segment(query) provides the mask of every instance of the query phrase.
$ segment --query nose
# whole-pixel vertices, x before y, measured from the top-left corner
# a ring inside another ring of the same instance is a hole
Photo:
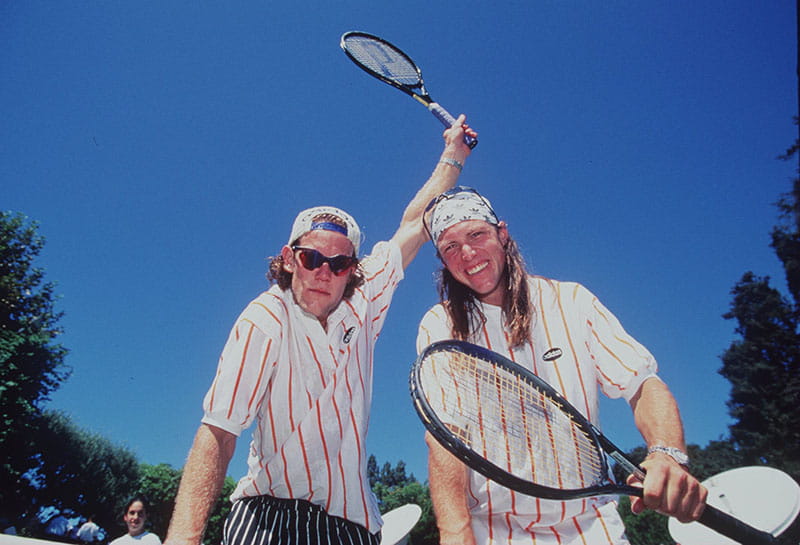
[[[330,263],[324,263],[316,269],[316,277],[323,279],[329,279],[333,274],[330,268]]]
[[[463,260],[469,260],[473,258],[475,254],[475,250],[468,244],[464,243],[461,247],[461,255]]]

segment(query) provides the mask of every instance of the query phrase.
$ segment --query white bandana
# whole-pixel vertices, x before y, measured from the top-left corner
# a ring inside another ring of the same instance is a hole
[[[481,220],[496,226],[499,222],[491,206],[490,202],[472,189],[458,185],[456,188],[437,197],[440,201],[435,204],[429,218],[430,232],[434,245],[436,245],[442,233],[454,224],[469,220]]]

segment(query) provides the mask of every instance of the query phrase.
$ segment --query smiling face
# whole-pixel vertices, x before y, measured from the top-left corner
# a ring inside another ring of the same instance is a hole
[[[508,240],[508,233],[504,222],[500,222],[497,227],[481,220],[466,220],[453,225],[445,230],[438,239],[437,248],[446,267],[457,281],[474,291],[478,299],[485,303],[499,306],[502,305],[507,283],[505,272],[506,266],[505,246]]]
[[[147,515],[145,508],[141,501],[134,501],[128,508],[123,518],[123,519],[127,526],[129,535],[136,536],[144,532]]]
[[[288,246],[284,246],[281,253],[285,270],[292,273],[291,288],[295,301],[302,309],[316,317],[325,329],[327,325],[327,318],[342,300],[345,289],[353,273],[354,267],[350,267],[345,273],[339,276],[331,272],[328,262],[313,270],[306,269],[299,260],[298,252],[293,250]],[[306,248],[315,249],[327,257],[339,255],[353,256],[354,246],[347,237],[335,231],[315,230],[307,233],[299,239],[297,245]]]

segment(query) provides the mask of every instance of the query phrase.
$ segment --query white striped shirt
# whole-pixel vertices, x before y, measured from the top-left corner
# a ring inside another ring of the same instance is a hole
[[[316,318],[295,304],[290,288],[284,291],[274,286],[251,302],[239,317],[222,352],[215,379],[204,400],[204,422],[237,435],[255,422],[248,460],[248,474],[239,481],[231,499],[263,495],[289,499],[303,499],[323,507],[329,514],[347,519],[366,527],[373,534],[382,525],[377,503],[370,489],[366,471],[367,460],[365,447],[372,391],[374,345],[382,327],[396,286],[403,277],[402,258],[399,247],[393,242],[379,242],[361,263],[366,281],[351,298],[343,300],[327,319],[327,333]]]
[[[553,387],[599,428],[598,387],[609,397],[631,400],[645,379],[656,376],[657,364],[652,355],[626,332],[616,318],[583,285],[531,276],[529,280],[530,295],[535,311],[532,328],[532,341],[513,349],[509,349],[509,333],[504,329],[501,307],[479,304],[487,322],[471,341],[501,354],[532,371]],[[567,543],[574,538],[580,543],[590,534],[608,537],[611,527],[622,527],[620,522],[607,517],[618,518],[615,509],[601,509],[610,499],[606,497],[566,501],[544,500],[516,493],[489,480],[474,471],[470,471],[468,499],[473,521],[482,520],[484,525],[476,529],[476,537],[484,536],[488,543],[533,543],[534,533],[539,543]],[[452,338],[451,323],[440,303],[429,310],[420,323],[417,344],[418,353],[432,342]],[[617,538],[609,537],[590,543],[615,543]],[[601,524],[593,524],[604,511],[606,520]],[[524,530],[516,534],[514,528]]]

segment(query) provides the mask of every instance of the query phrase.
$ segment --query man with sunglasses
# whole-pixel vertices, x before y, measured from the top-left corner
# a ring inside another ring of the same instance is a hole
[[[233,545],[350,543],[377,545],[382,522],[376,500],[369,487],[365,443],[371,397],[374,347],[396,288],[410,262],[428,237],[421,221],[426,204],[436,195],[453,186],[470,151],[463,141],[465,133],[475,137],[462,115],[444,134],[445,148],[433,173],[406,208],[397,231],[389,241],[378,242],[367,257],[358,259],[362,237],[358,224],[349,214],[335,207],[319,206],[302,211],[295,219],[286,246],[271,260],[268,277],[277,283],[250,303],[235,323],[221,356],[215,378],[204,400],[204,416],[185,466],[166,543],[170,545],[199,545],[209,513],[218,496],[239,434],[255,423],[249,454],[247,475],[241,479],[231,498],[234,502],[224,530],[224,542]]]
[[[685,522],[700,517],[708,491],[687,472],[683,430],[676,401],[658,375],[655,358],[623,329],[618,320],[582,285],[528,274],[521,254],[504,221],[500,221],[489,202],[472,188],[456,187],[435,198],[426,209],[425,223],[443,265],[439,279],[440,302],[421,319],[417,343],[418,352],[435,341],[454,338],[475,343],[501,354],[532,371],[555,388],[598,427],[598,386],[608,397],[625,399],[631,406],[637,426],[648,445],[649,454],[641,466],[648,472],[643,484],[645,498],[633,498],[631,506],[636,513],[650,507]],[[608,496],[562,501],[535,498],[509,490],[468,468],[428,435],[430,488],[442,545],[548,545],[627,544],[615,499]]]

